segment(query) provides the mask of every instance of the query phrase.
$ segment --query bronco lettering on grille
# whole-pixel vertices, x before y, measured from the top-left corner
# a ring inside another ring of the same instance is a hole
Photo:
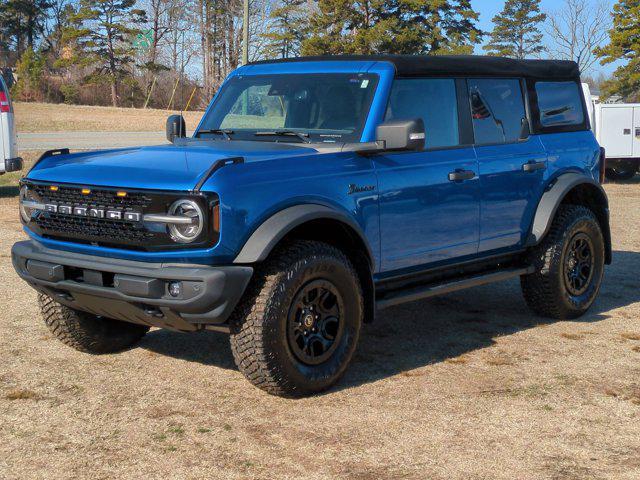
[[[124,220],[130,222],[141,222],[142,216],[139,212],[127,211],[120,209],[107,209],[96,207],[90,207],[56,204],[45,204],[45,211],[52,213],[56,213],[66,215],[72,215],[97,218],[105,218],[111,220]]]

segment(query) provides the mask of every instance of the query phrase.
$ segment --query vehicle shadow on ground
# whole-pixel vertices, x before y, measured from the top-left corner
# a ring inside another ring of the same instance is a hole
[[[431,364],[441,362],[494,344],[495,338],[551,323],[556,321],[539,317],[530,312],[521,296],[519,281],[510,281],[476,288],[380,311],[375,323],[363,328],[359,347],[354,360],[345,377],[332,391],[366,384]],[[235,369],[226,333],[202,332],[195,334],[182,334],[159,330],[150,333],[142,342],[141,347],[157,353],[226,369]],[[609,318],[608,312],[640,301],[640,284],[635,273],[640,270],[640,252],[616,251],[614,255],[614,264],[608,267],[600,296],[588,314],[569,323],[567,330],[578,329],[580,324],[595,323]]]

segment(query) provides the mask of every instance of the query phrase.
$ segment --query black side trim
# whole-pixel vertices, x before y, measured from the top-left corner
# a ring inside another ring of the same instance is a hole
[[[263,222],[251,235],[234,261],[235,264],[249,264],[265,260],[271,251],[283,237],[297,226],[309,221],[319,219],[332,219],[340,221],[350,227],[360,238],[367,249],[368,260],[373,263],[373,256],[366,238],[357,224],[346,215],[326,206],[315,204],[304,204],[287,208],[275,214]]]
[[[438,265],[429,265],[400,274],[383,278],[376,282],[376,290],[380,295],[397,290],[412,288],[418,285],[446,283],[452,280],[506,268],[520,267],[524,265],[524,255],[527,249],[523,249],[505,254],[489,254],[480,258],[474,257],[454,263],[445,263]]]
[[[460,290],[487,284],[496,282],[528,274],[533,273],[535,267],[520,267],[500,270],[464,278],[460,278],[446,283],[418,286],[410,289],[395,291],[377,300],[376,305],[379,309],[385,308],[396,305],[415,301]]]
[[[199,192],[207,180],[218,170],[228,165],[235,164],[240,164],[244,163],[244,157],[231,157],[233,158],[221,159],[215,162],[202,176],[194,188],[194,192]]]
[[[541,242],[549,230],[558,208],[567,195],[575,188],[581,185],[587,185],[592,188],[596,196],[595,201],[601,208],[601,212],[593,212],[598,215],[605,241],[606,257],[606,263],[610,264],[612,260],[612,246],[609,219],[609,207],[606,193],[600,184],[591,178],[579,173],[567,173],[560,176],[553,181],[542,196],[537,208],[527,241],[527,246],[534,246]]]

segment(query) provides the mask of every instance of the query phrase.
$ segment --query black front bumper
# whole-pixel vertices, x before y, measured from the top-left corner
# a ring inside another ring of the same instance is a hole
[[[12,249],[13,266],[21,277],[37,290],[72,308],[114,319],[183,331],[192,331],[208,326],[223,325],[241,298],[253,274],[253,268],[246,266],[212,266],[139,262],[86,255],[48,249],[33,240],[15,243]],[[173,297],[169,292],[169,285],[177,281],[181,286],[179,295]]]

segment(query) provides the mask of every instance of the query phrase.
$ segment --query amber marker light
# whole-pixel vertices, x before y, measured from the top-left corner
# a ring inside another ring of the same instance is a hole
[[[118,191],[116,195],[117,195],[117,197],[123,198],[127,196],[127,192],[122,191]]]
[[[219,204],[215,204],[213,208],[213,227],[215,232],[219,232],[220,230],[220,209]]]
[[[59,187],[54,185],[51,185],[49,188],[49,190],[55,192],[59,190]]]
[[[81,191],[81,192],[83,195],[87,195],[91,193],[91,190],[89,189],[83,188]]]

